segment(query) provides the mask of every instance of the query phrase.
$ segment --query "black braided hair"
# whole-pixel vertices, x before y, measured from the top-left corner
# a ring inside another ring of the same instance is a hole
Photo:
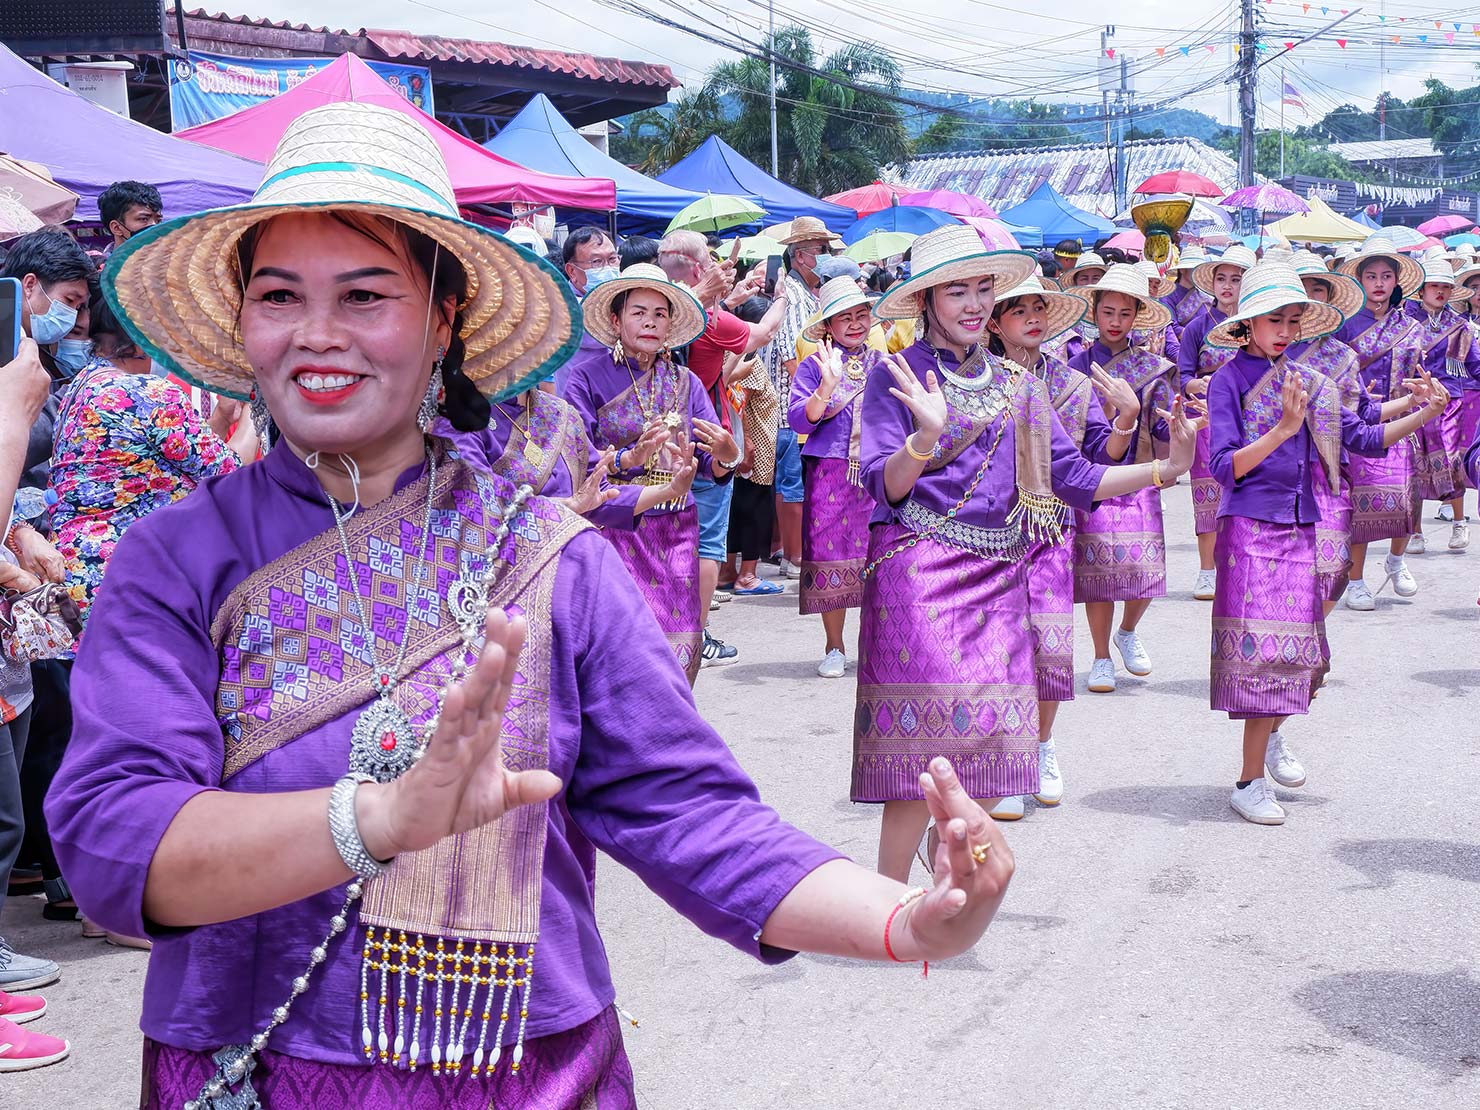
[[[450,342],[441,364],[442,377],[445,393],[442,410],[455,429],[461,432],[473,432],[487,429],[491,416],[491,405],[488,399],[462,370],[466,352],[461,333],[464,315],[459,310],[452,321]]]

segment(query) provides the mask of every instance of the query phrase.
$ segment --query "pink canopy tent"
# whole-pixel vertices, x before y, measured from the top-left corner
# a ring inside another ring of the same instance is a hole
[[[615,209],[616,187],[610,179],[559,176],[526,169],[479,146],[412,105],[356,55],[346,54],[287,92],[237,113],[178,133],[178,137],[263,162],[269,161],[282,134],[296,118],[318,106],[349,101],[374,104],[404,113],[427,128],[443,154],[459,205],[523,203],[602,211]]]

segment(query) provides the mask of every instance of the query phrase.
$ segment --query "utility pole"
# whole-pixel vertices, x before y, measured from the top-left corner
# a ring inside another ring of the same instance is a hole
[[[1385,53],[1386,35],[1381,35],[1378,40],[1379,52],[1379,89],[1377,109],[1378,121],[1378,140],[1385,140],[1386,136],[1385,107],[1386,100],[1385,83],[1386,78],[1385,59]],[[1380,7],[1381,21],[1385,24],[1385,0],[1381,2]]]
[[[1285,175],[1285,91],[1286,87],[1285,70],[1282,65],[1281,72],[1280,129],[1280,149],[1279,178],[1283,179]]]
[[[1119,213],[1125,210],[1128,198],[1127,189],[1124,145],[1125,141],[1125,121],[1128,110],[1128,59],[1122,54],[1120,58],[1120,83],[1117,99],[1115,176],[1115,194],[1116,202],[1115,211]]]
[[[777,78],[775,56],[774,0],[769,0],[768,6],[769,34],[767,51],[770,64],[769,84],[770,146],[771,173],[773,177],[779,176],[778,161],[777,110],[776,90]]]
[[[1255,128],[1257,72],[1256,59],[1255,0],[1241,0],[1241,19],[1239,70],[1239,107],[1240,123],[1239,174],[1238,183],[1240,188],[1253,186],[1255,178]],[[1241,210],[1240,221],[1246,228],[1251,221],[1251,213],[1247,210]]]

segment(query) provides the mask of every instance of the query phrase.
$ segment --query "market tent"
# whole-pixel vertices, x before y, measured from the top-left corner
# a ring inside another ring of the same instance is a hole
[[[645,176],[601,152],[570,125],[544,94],[536,94],[501,131],[484,145],[486,149],[514,162],[550,173],[609,179],[615,183],[618,225],[622,230],[660,233],[678,212],[701,197],[703,193],[676,188]]]
[[[1348,218],[1357,223],[1371,230],[1378,230],[1382,227],[1381,223],[1370,216],[1365,207],[1351,214]]]
[[[1292,242],[1335,243],[1363,241],[1372,233],[1372,229],[1337,213],[1318,197],[1312,196],[1307,199],[1311,210],[1307,213],[1292,215],[1267,226],[1266,230],[1275,232]]]
[[[97,106],[48,77],[0,45],[0,151],[46,166],[55,181],[80,196],[74,219],[97,221],[97,198],[112,182],[134,179],[159,187],[167,216],[177,216],[246,201],[262,179],[263,165],[186,142]]]
[[[555,176],[530,170],[487,151],[408,102],[356,55],[347,53],[288,91],[240,112],[179,133],[179,138],[267,162],[288,125],[308,111],[327,104],[351,102],[372,104],[402,112],[426,128],[442,152],[459,205],[522,203],[610,211],[616,198],[613,183],[597,173],[589,179]]]
[[[1000,219],[1006,223],[1036,227],[1041,230],[1043,242],[1050,245],[1064,239],[1079,239],[1087,246],[1100,239],[1114,235],[1117,229],[1111,221],[1072,205],[1049,184],[1045,181],[1021,203],[1000,212]]]
[[[754,199],[767,213],[772,222],[790,221],[800,216],[811,216],[822,220],[831,231],[840,232],[858,219],[856,210],[817,199],[775,178],[747,159],[717,136],[712,135],[694,151],[657,177],[658,181],[682,189],[739,195]]]

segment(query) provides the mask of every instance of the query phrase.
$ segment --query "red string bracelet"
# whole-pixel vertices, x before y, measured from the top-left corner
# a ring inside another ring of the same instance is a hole
[[[887,917],[884,929],[883,943],[886,954],[892,962],[914,962],[901,960],[894,952],[890,940],[890,929],[897,914],[905,907],[911,903],[925,896],[927,892],[925,888],[915,888],[902,895]],[[924,961],[922,977],[928,977],[928,961]]]

